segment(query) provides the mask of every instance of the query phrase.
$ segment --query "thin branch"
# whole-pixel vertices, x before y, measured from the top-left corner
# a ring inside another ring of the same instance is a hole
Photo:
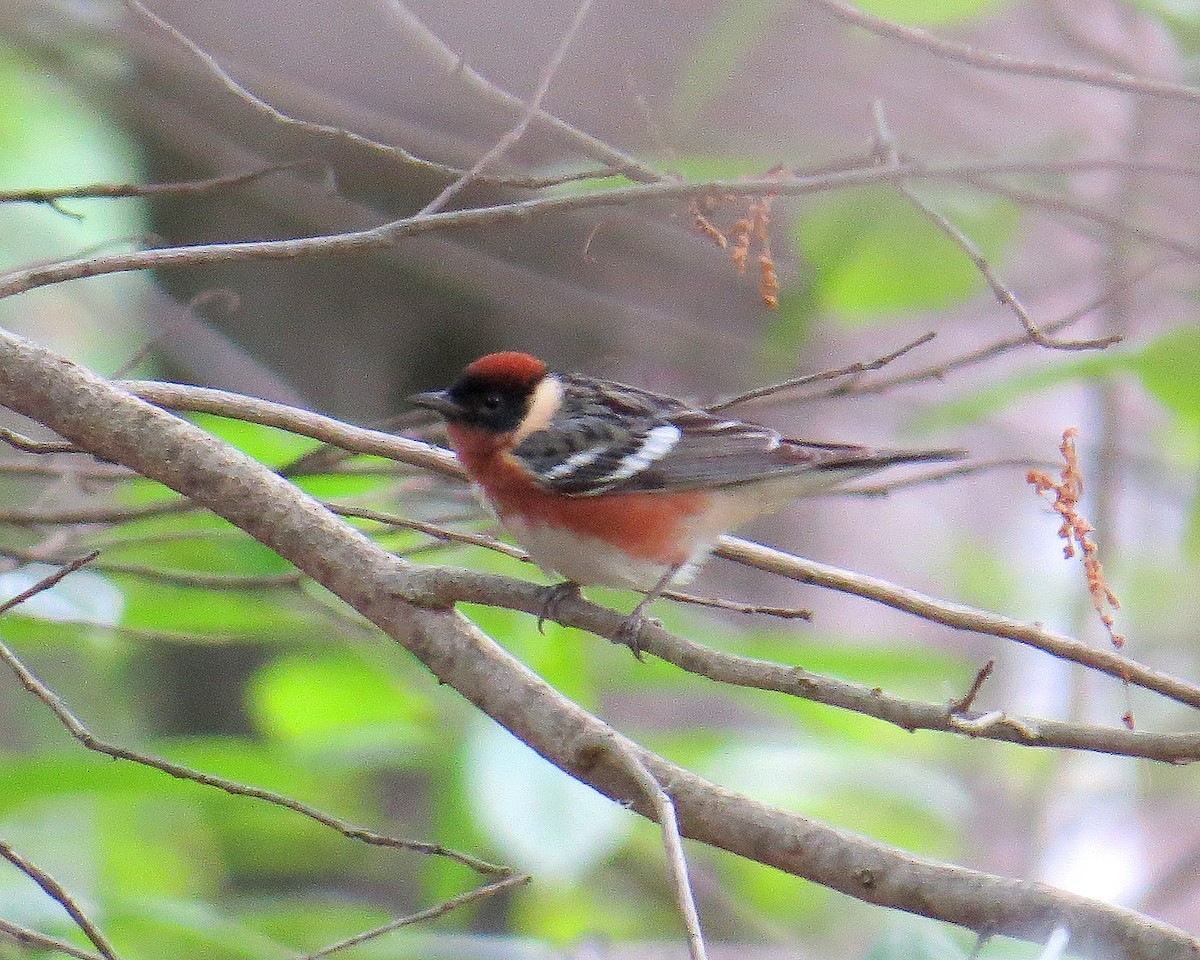
[[[59,569],[46,576],[30,587],[0,604],[0,616],[35,596],[50,589],[71,573],[96,559],[100,555],[97,550],[84,555],[63,564]]]
[[[869,361],[855,363],[847,366],[792,378],[778,383],[754,389],[706,406],[705,410],[711,413],[721,412],[737,405],[768,397],[773,397],[780,393],[813,383],[856,376],[882,368],[910,352],[934,340],[937,335],[935,331],[930,331],[888,353]]]
[[[979,191],[1005,197],[1019,204],[1041,209],[1093,224],[1121,238],[1135,239],[1149,246],[1156,246],[1190,260],[1196,259],[1200,247],[1193,243],[1173,237],[1155,230],[1130,223],[1120,216],[1107,213],[1059,194],[1052,195],[1037,191],[1010,186],[984,176],[965,172],[951,173],[947,171],[933,175],[931,179],[962,184]]]
[[[81,452],[76,446],[66,441],[58,440],[36,440],[28,437],[6,428],[0,428],[0,441],[22,452],[38,454],[77,453]]]
[[[313,257],[344,256],[372,249],[388,248],[401,238],[444,230],[520,222],[545,214],[647,202],[673,202],[715,195],[746,196],[802,196],[833,190],[918,179],[965,183],[979,190],[1062,211],[1169,250],[1192,260],[1200,260],[1200,246],[1139,227],[1125,224],[1085,206],[975,178],[970,167],[936,168],[913,163],[892,167],[875,166],[789,180],[778,176],[696,184],[670,180],[591,192],[539,197],[508,203],[408,217],[365,230],[282,240],[215,243],[160,248],[35,265],[0,275],[0,298],[59,282],[129,271],[257,260],[296,260]]]
[[[326,503],[328,509],[340,516],[368,520],[394,527],[421,533],[442,542],[481,547],[520,560],[526,561],[530,559],[525,551],[488,536],[450,530],[441,526],[375,510],[340,504]]]
[[[937,599],[887,581],[794,556],[737,538],[727,536],[720,539],[716,554],[784,577],[861,597],[956,629],[1014,640],[1152,691],[1177,702],[1200,709],[1200,686],[1158,671],[1112,651],[1095,648],[1072,638],[1053,633],[1039,624],[1023,622],[965,605]]]
[[[996,661],[989,659],[977,672],[967,691],[963,696],[952,701],[948,706],[950,714],[963,714],[970,710],[983,686],[993,673]]]
[[[460,465],[451,452],[429,444],[388,433],[358,427],[303,409],[221,390],[155,381],[123,381],[120,386],[147,401],[174,411],[207,413],[277,428],[324,442],[355,453],[382,456],[447,476],[463,477]]]
[[[252,591],[293,590],[307,579],[304,574],[295,571],[287,573],[254,575],[165,569],[147,565],[129,563],[97,562],[91,568],[103,573],[133,577],[141,580],[192,589],[223,591]],[[57,564],[65,562],[53,555],[45,556],[36,551],[15,549],[0,546],[0,555],[26,563],[40,563]],[[98,556],[100,551],[95,551],[90,557]]]
[[[275,164],[250,171],[188,181],[144,184],[97,183],[59,188],[0,191],[0,203],[26,203],[47,204],[69,199],[105,199],[192,196],[240,186],[283,172],[303,168],[324,167],[311,160],[299,160]]]
[[[1029,340],[1038,345],[1054,350],[1076,351],[1104,349],[1120,342],[1123,338],[1119,333],[1097,338],[1066,340],[1052,338],[1035,322],[1020,298],[997,275],[977,245],[949,219],[922,200],[911,188],[901,185],[897,189],[970,259],[993,292],[999,303],[1011,309],[1021,323]]]
[[[870,382],[837,385],[826,391],[807,396],[805,400],[820,399],[845,395],[881,394],[897,387],[932,381],[941,381],[952,373],[996,358],[1014,350],[1032,344],[1027,334],[1015,336],[1001,339],[977,349],[937,364],[910,373],[877,379]],[[1042,326],[1044,332],[1053,333],[1072,325],[1108,303],[1113,297],[1129,290],[1166,264],[1164,260],[1146,266],[1118,289],[1116,285],[1055,321]]]
[[[913,46],[937,57],[981,69],[1012,74],[1075,82],[1102,88],[1114,89],[1167,100],[1200,103],[1200,89],[1191,86],[1138,76],[1116,71],[1027,59],[980,49],[940,38],[924,30],[895,23],[838,0],[806,0],[812,5],[823,9],[839,20],[864,29],[874,34]]]
[[[692,884],[690,880],[674,803],[664,787],[622,739],[611,736],[604,739],[599,748],[608,751],[615,760],[629,771],[651,804],[661,829],[669,876],[679,912],[683,919],[690,960],[708,960]]]
[[[750,615],[759,615],[788,620],[796,619],[810,621],[813,615],[811,611],[803,608],[785,607],[744,603],[721,598],[699,596],[672,590],[666,590],[660,595],[664,598],[678,602]]]
[[[426,51],[440,60],[446,76],[466,85],[481,97],[512,111],[515,116],[521,116],[526,106],[519,97],[497,86],[481,75],[443,41],[401,0],[382,0],[382,8],[390,14],[405,33],[420,42]],[[637,182],[653,183],[663,179],[661,174],[632,155],[592,136],[550,113],[538,108],[536,118],[565,139],[587,157],[604,165],[611,174],[621,174]]]
[[[63,908],[96,949],[100,955],[108,960],[119,960],[115,950],[99,928],[89,919],[84,911],[65,888],[48,873],[15,851],[8,843],[0,839],[0,855],[37,884],[46,894]]]
[[[13,460],[0,460],[0,473],[16,476],[34,476],[58,479],[66,477],[83,483],[106,482],[104,483],[122,482],[137,478],[137,475],[122,467],[99,464],[82,465],[77,461],[68,464],[61,461],[43,462],[33,462]]]
[[[453,167],[423,159],[397,146],[382,143],[340,127],[302,120],[289,116],[256,95],[237,81],[219,64],[215,58],[177,28],[153,12],[140,0],[122,0],[126,8],[151,25],[198,60],[227,91],[261,115],[278,124],[339,140],[380,153],[439,176],[457,177],[462,171]]]
[[[947,482],[996,470],[1041,468],[1048,465],[1047,461],[1028,458],[996,458],[977,460],[945,467],[919,472],[912,476],[897,480],[871,484],[858,484],[841,489],[827,491],[816,496],[841,497],[882,497],[911,488]]]
[[[716,555],[792,579],[862,596],[955,628],[1016,640],[1157,692],[1200,709],[1200,687],[1153,670],[1110,651],[1100,651],[1072,639],[1051,633],[1043,628],[963,605],[941,601],[884,581],[821,564],[732,537],[722,538]],[[347,443],[361,443],[360,451],[406,459],[449,476],[461,476],[461,468],[450,453],[420,442],[351,427],[325,417],[281,405],[204,388],[148,382],[126,383],[126,387],[150,400],[175,409],[196,409],[202,406],[208,412],[238,416],[300,432],[346,448]]]
[[[1070,351],[1102,349],[1117,343],[1122,339],[1120,335],[1080,340],[1062,340],[1051,338],[1039,327],[1015,292],[999,278],[975,242],[945,216],[929,205],[906,184],[900,183],[894,188],[929,220],[970,259],[1001,305],[1009,307],[1017,317],[1031,341],[1045,348]],[[896,143],[887,123],[882,101],[876,98],[871,104],[871,112],[875,130],[876,149],[882,162],[892,167],[901,161]]]
[[[639,639],[644,651],[683,670],[719,683],[778,693],[860,713],[909,731],[925,730],[1044,748],[1081,750],[1181,764],[1200,760],[1200,733],[1157,733],[988,712],[957,711],[957,703],[931,703],[897,697],[885,692],[880,685],[849,682],[797,666],[741,656],[711,649],[649,624]],[[535,617],[545,613],[545,589],[535,584],[480,572],[447,568],[422,568],[420,572],[426,590],[447,602],[455,600],[524,611]],[[626,615],[580,598],[568,598],[555,608],[549,619],[616,642]]]
[[[527,875],[513,874],[480,886],[470,891],[450,898],[437,905],[389,922],[365,932],[337,942],[314,952],[296,958],[296,960],[317,960],[372,940],[403,927],[438,918],[462,907],[486,898],[514,886],[527,884],[531,878]]]
[[[581,0],[571,22],[542,71],[538,86],[525,108],[517,124],[508,131],[465,172],[448,185],[418,212],[418,216],[430,214],[442,209],[447,202],[463,190],[481,174],[483,170],[504,156],[526,132],[534,119],[540,112],[551,83],[559,69],[568,49],[578,33],[591,7],[592,0]]]
[[[47,525],[99,525],[123,523],[138,520],[194,511],[195,505],[185,500],[172,500],[128,507],[103,505],[98,507],[40,508],[12,508],[0,511],[0,524],[21,527],[31,527]]]
[[[392,158],[440,177],[455,179],[465,174],[460,168],[422,158],[398,146],[377,141],[342,127],[303,120],[284,113],[233,78],[214,57],[170,23],[150,10],[141,0],[122,0],[128,8],[196,58],[229,93],[272,122],[318,136],[339,140]],[[659,176],[632,157],[580,131],[553,115],[538,110],[538,115],[592,158],[604,164],[600,169],[573,172],[547,177],[475,177],[491,185],[529,189],[541,189],[583,179],[602,178],[620,175],[651,182]],[[503,98],[512,97],[474,74],[488,89]],[[421,32],[433,38],[422,23]]]

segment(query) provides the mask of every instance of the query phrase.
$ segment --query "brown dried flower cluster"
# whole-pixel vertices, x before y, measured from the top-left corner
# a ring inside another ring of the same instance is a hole
[[[759,293],[764,304],[769,310],[778,308],[780,286],[772,251],[769,229],[774,194],[754,198],[736,197],[728,195],[706,197],[691,201],[689,211],[696,229],[722,249],[731,249],[731,258],[740,276],[745,274],[753,251],[757,246],[759,271]],[[715,225],[710,218],[722,205],[741,205],[746,204],[745,213],[725,232]]]
[[[1038,470],[1029,470],[1027,480],[1041,496],[1053,493],[1052,509],[1063,518],[1058,534],[1064,541],[1064,558],[1075,557],[1077,550],[1081,554],[1093,604],[1115,647],[1120,648],[1125,644],[1125,637],[1115,631],[1111,610],[1120,609],[1119,600],[1106,583],[1096,544],[1091,536],[1095,529],[1079,510],[1079,503],[1083,493],[1083,477],[1079,465],[1075,441],[1078,431],[1072,427],[1064,431],[1060,449],[1064,462],[1060,480],[1056,481],[1047,474]]]

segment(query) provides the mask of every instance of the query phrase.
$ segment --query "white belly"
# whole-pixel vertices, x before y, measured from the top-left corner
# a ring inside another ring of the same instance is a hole
[[[623,551],[597,538],[580,538],[548,525],[530,524],[514,517],[505,517],[504,523],[538,566],[548,573],[556,574],[581,585],[600,585],[617,588],[647,591],[655,587],[668,570],[668,566],[647,561],[632,561]],[[672,584],[683,584],[690,581],[709,552],[709,543],[698,548],[672,580]]]

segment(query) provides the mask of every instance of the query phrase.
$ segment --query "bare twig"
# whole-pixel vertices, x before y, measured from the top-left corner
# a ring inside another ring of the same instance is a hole
[[[57,570],[46,576],[30,587],[0,604],[0,616],[22,603],[37,595],[50,589],[71,573],[96,559],[99,555],[99,551],[94,551],[74,559],[64,564]]]
[[[152,381],[124,381],[121,387],[152,403],[175,411],[203,412],[273,427],[312,438],[356,453],[382,456],[449,476],[462,477],[462,470],[453,454],[435,446],[388,433],[356,427],[303,409],[221,390]]]
[[[403,0],[381,0],[383,9],[390,13],[399,27],[423,45],[426,50],[440,60],[446,76],[466,85],[480,96],[513,112],[514,116],[521,116],[526,106],[519,97],[495,85],[480,74],[426,25]],[[589,158],[604,165],[610,174],[621,174],[634,181],[653,183],[662,179],[661,174],[631,155],[574,127],[555,115],[540,109],[535,113],[538,120],[559,134]]]
[[[482,885],[470,891],[450,898],[434,906],[401,918],[396,919],[365,932],[342,940],[316,951],[297,958],[297,960],[317,960],[372,940],[403,927],[438,918],[462,907],[486,898],[514,886],[528,884],[529,875],[513,874]]]
[[[365,230],[282,240],[198,244],[67,260],[28,267],[0,276],[0,298],[66,280],[146,269],[259,260],[298,260],[307,258],[340,256],[392,246],[400,238],[444,230],[520,222],[537,215],[653,201],[681,201],[714,194],[737,196],[800,196],[852,187],[903,182],[914,178],[969,184],[980,190],[1070,214],[1174,252],[1191,260],[1200,260],[1200,246],[1120,221],[1082,205],[972,177],[970,166],[938,168],[915,164],[847,170],[792,179],[776,176],[697,184],[671,180],[636,184],[609,190],[539,197],[508,203],[408,217]]]
[[[1154,246],[1194,261],[1200,248],[1195,244],[1128,221],[1125,217],[1104,212],[1084,203],[1075,201],[1063,194],[1049,194],[1038,191],[1010,186],[990,178],[973,173],[963,172],[951,173],[947,171],[933,175],[931,179],[966,185],[976,190],[1005,197],[1023,206],[1040,209],[1095,225],[1118,237],[1134,239],[1149,246]]]
[[[49,525],[94,525],[113,524],[192,511],[196,509],[195,505],[185,500],[170,500],[129,507],[103,505],[96,507],[44,508],[12,508],[0,511],[0,524],[22,527]]]
[[[298,572],[258,575],[165,569],[154,566],[130,563],[96,562],[91,567],[99,572],[132,577],[142,580],[193,589],[223,591],[261,591],[294,589],[308,578]],[[40,551],[0,547],[0,555],[27,563],[34,562],[57,564],[64,562],[52,554],[43,556]],[[98,550],[89,555],[89,560],[100,554]],[[5,611],[0,605],[0,614]]]
[[[1046,461],[1023,458],[997,458],[976,460],[951,466],[924,471],[902,479],[872,484],[858,484],[841,489],[828,491],[818,496],[841,497],[883,497],[907,489],[945,482],[996,470],[1024,470],[1046,466]]]
[[[1038,648],[1056,657],[1072,661],[1160,694],[1175,701],[1200,709],[1200,686],[1160,672],[1112,651],[1094,648],[1077,640],[1054,633],[1035,623],[1026,623],[960,604],[939,600],[886,581],[797,557],[737,538],[723,537],[716,550],[716,554],[789,578],[862,597],[956,629],[1005,638]]]
[[[1062,350],[1084,350],[1103,349],[1122,340],[1120,335],[1080,340],[1061,340],[1049,337],[1035,322],[1018,296],[998,276],[974,241],[945,216],[930,206],[906,184],[900,183],[894,188],[902,195],[970,259],[1001,305],[1009,307],[1019,320],[1031,341],[1046,348]],[[881,162],[893,167],[901,161],[896,143],[887,123],[882,101],[876,98],[871,104],[871,114],[875,129],[876,149]]]
[[[1125,91],[1156,98],[1200,104],[1200,88],[1114,71],[1026,59],[976,48],[937,37],[924,30],[895,23],[838,0],[806,0],[811,4],[825,10],[839,20],[862,28],[872,33],[913,46],[939,58],[961,63],[976,68],[1013,74],[1076,82],[1098,87]]]
[[[37,884],[46,894],[63,908],[88,939],[96,948],[99,954],[108,960],[118,960],[115,950],[102,932],[90,919],[66,889],[48,873],[15,851],[8,843],[0,839],[0,856],[7,860]],[[40,589],[49,589],[45,585]]]
[[[855,363],[847,366],[792,378],[778,383],[754,389],[704,407],[709,413],[716,413],[752,401],[777,395],[786,391],[813,383],[855,376],[882,368],[908,353],[936,339],[936,332],[930,331],[892,351],[870,361]]]
[[[727,599],[699,596],[667,589],[661,594],[663,598],[689,604],[750,615],[760,615],[789,620],[798,619],[808,621],[812,620],[812,611],[802,608],[752,604],[733,601]]]
[[[279,173],[302,168],[321,167],[312,160],[298,160],[270,165],[256,170],[188,181],[143,184],[99,183],[59,188],[0,191],[0,203],[10,202],[47,204],[69,199],[93,199],[148,198],[162,196],[192,196],[241,186]]]
[[[878,685],[848,682],[797,666],[741,656],[705,647],[651,625],[644,630],[640,641],[645,651],[686,671],[720,683],[779,693],[867,715],[909,731],[923,730],[953,733],[1034,747],[1081,750],[1150,759],[1175,764],[1200,761],[1200,733],[1148,733],[1120,728],[990,713],[951,713],[946,704],[903,699],[887,693]],[[545,612],[544,587],[488,574],[458,569],[421,568],[425,588],[438,597],[525,611],[535,617]],[[625,615],[579,598],[564,600],[549,619],[611,639],[618,637]]]
[[[583,747],[580,752],[585,754],[594,750],[604,751],[616,762],[628,771],[651,805],[661,829],[669,876],[679,912],[684,923],[690,960],[706,960],[707,956],[703,935],[682,843],[674,802],[663,786],[624,741],[614,736],[608,736],[593,747]]]
[[[79,449],[66,441],[44,440],[36,440],[5,428],[0,428],[0,441],[16,449],[27,453],[44,454],[67,453],[80,453]]]
[[[1200,709],[1200,687],[1170,677],[1113,653],[1095,650],[1077,641],[1051,633],[1042,628],[962,605],[940,601],[890,583],[817,563],[731,537],[725,537],[716,551],[719,556],[790,578],[862,596],[956,628],[1013,639],[1123,679]],[[359,452],[377,453],[430,467],[447,476],[461,476],[461,469],[449,452],[415,441],[351,427],[325,417],[281,405],[202,388],[140,382],[125,385],[141,396],[174,409],[197,409],[264,422],[343,446],[360,443]]]
[[[951,714],[960,714],[970,710],[983,685],[991,675],[995,667],[995,660],[988,660],[976,674],[966,693],[961,697],[951,701],[947,708]]]
[[[590,9],[592,0],[581,0],[571,22],[542,71],[539,83],[516,125],[509,130],[464,173],[448,185],[418,212],[418,216],[430,214],[442,209],[447,203],[481,174],[483,170],[504,156],[508,151],[525,133],[534,119],[540,112],[551,83]]]
[[[944,379],[952,373],[996,358],[1014,350],[1031,345],[1031,341],[1027,334],[1005,338],[931,366],[910,373],[881,378],[865,383],[839,384],[826,391],[812,394],[804,399],[817,399],[852,394],[856,395],[882,393],[897,387]],[[1119,288],[1112,288],[1056,320],[1041,326],[1044,333],[1054,333],[1071,325],[1103,306],[1122,291],[1127,291],[1163,266],[1166,261],[1159,261],[1144,268]]]
[[[462,171],[456,168],[423,159],[397,146],[382,143],[355,133],[345,128],[301,120],[287,115],[240,84],[219,64],[215,58],[177,28],[151,10],[140,0],[123,0],[126,7],[191,54],[235,97],[275,123],[339,140],[390,156],[400,161],[441,176],[457,177]]]

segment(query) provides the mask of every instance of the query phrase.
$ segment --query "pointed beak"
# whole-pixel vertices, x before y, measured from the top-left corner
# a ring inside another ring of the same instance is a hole
[[[451,397],[447,391],[441,390],[417,394],[410,399],[414,405],[435,411],[447,419],[461,413],[461,407]]]

